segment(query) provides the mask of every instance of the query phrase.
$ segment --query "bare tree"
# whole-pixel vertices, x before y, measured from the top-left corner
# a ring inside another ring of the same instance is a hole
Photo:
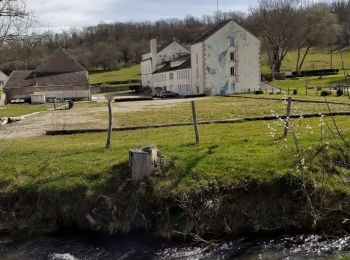
[[[349,45],[350,43],[350,0],[335,0],[331,2],[330,7],[332,13],[336,14],[338,18],[340,26],[341,26],[340,31],[338,35],[338,44],[344,45]]]
[[[269,58],[271,67],[275,72],[279,72],[283,61],[288,53],[293,47],[296,28],[299,26],[298,21],[298,9],[300,6],[300,0],[260,0],[258,8],[251,9],[251,13],[248,22],[250,28],[262,39]]]
[[[3,62],[9,59],[11,53],[9,50],[14,47],[21,47],[31,45],[33,45],[34,39],[34,33],[33,29],[35,21],[34,21],[32,13],[28,11],[25,2],[22,0],[0,0],[0,50],[2,54],[1,61]],[[16,56],[20,54],[20,52],[16,52]],[[22,48],[18,48],[19,50]]]
[[[336,39],[335,35],[336,35],[339,27],[337,24],[337,19],[336,15],[332,14],[327,6],[323,4],[317,4],[309,6],[303,8],[303,6],[299,11],[299,20],[298,18],[299,25],[295,31],[295,46],[297,50],[297,55],[296,70],[299,75],[305,60],[311,48],[317,46],[326,46],[333,43]]]

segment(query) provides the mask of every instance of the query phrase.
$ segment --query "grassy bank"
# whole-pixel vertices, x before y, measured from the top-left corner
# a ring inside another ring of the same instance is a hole
[[[321,80],[318,76],[314,77],[302,77],[297,80],[293,79],[278,80],[274,80],[271,84],[279,88],[286,90],[289,88],[293,89],[297,89],[303,94],[305,94],[305,86],[312,87],[322,86],[343,85],[347,83],[350,84],[350,78],[347,78],[347,80],[345,80],[344,75],[342,70],[339,74],[335,75],[323,76]],[[308,90],[311,93],[316,91],[314,90]],[[346,71],[347,75],[348,71]]]
[[[16,117],[25,115],[37,112],[45,111],[54,107],[51,105],[25,105],[21,104],[19,105],[12,105],[0,106],[0,117]]]
[[[116,81],[118,81],[141,80],[140,71],[140,65],[136,65],[128,68],[123,68],[119,70],[115,71],[96,73],[90,74],[90,80],[91,84],[97,84]]]
[[[312,48],[309,53],[304,62],[302,70],[327,69],[331,67],[330,48]],[[295,70],[297,57],[297,51],[291,50],[287,55],[282,65],[282,70]],[[339,52],[333,52],[333,68],[342,69],[342,61]],[[344,68],[349,70],[350,66],[350,49],[348,46],[343,52]],[[262,54],[262,69],[263,73],[270,73],[271,71],[268,65],[269,63],[268,58],[266,54]]]
[[[59,226],[76,224],[84,228],[91,228],[111,233],[128,231],[140,228],[145,229],[150,225],[158,231],[167,232],[174,230],[194,232],[200,231],[202,235],[212,236],[225,235],[225,226],[218,222],[221,216],[225,216],[227,227],[231,229],[227,234],[242,234],[246,232],[262,231],[266,228],[286,231],[290,228],[303,229],[309,225],[312,220],[299,208],[307,207],[303,194],[294,194],[300,180],[295,170],[295,155],[293,141],[289,139],[287,148],[282,148],[273,142],[264,122],[250,122],[234,125],[209,125],[200,127],[201,145],[194,145],[193,127],[146,130],[113,133],[112,147],[109,151],[104,149],[106,134],[89,134],[59,137],[42,137],[3,141],[0,145],[2,170],[0,176],[1,209],[0,220],[4,228],[25,233],[51,230]],[[171,162],[170,166],[164,174],[156,176],[144,183],[130,181],[127,166],[128,150],[135,147],[156,143],[160,150]],[[319,142],[319,119],[305,119],[302,125],[304,130],[301,139],[304,147],[315,147]],[[329,198],[331,204],[332,196],[346,196],[347,186],[339,180],[340,176],[330,176],[325,189],[332,194]],[[337,117],[339,126],[347,141],[350,141],[350,119],[346,117]],[[203,223],[202,228],[188,226],[192,222]],[[333,143],[333,135],[327,133],[325,138]],[[314,130],[313,134],[306,132],[310,125]],[[192,213],[198,214],[198,218],[193,219]],[[280,136],[282,129],[278,129],[277,135]],[[289,211],[282,214],[281,209]],[[327,123],[332,124],[331,118]]]

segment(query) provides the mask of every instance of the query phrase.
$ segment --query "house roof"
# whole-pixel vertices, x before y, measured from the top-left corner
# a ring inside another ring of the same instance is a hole
[[[192,42],[192,45],[198,43],[199,43],[204,41],[213,35],[230,22],[234,21],[231,19],[227,20],[226,20],[219,23],[210,28],[209,30],[204,33]]]
[[[179,43],[175,40],[172,41],[172,42],[165,44],[160,47],[157,52],[159,53],[166,49],[167,47],[174,43],[178,44],[179,45],[187,51],[190,52],[186,47]]]
[[[173,67],[171,66],[171,62],[167,62],[166,65],[161,68],[153,73],[153,74],[164,73],[164,72],[180,70],[187,69],[191,68],[191,60],[190,56],[188,56],[185,58],[183,57],[176,60],[184,59],[185,61],[181,64],[179,66]]]
[[[51,55],[39,66],[34,70],[19,70],[13,72],[5,85],[4,89],[28,87],[33,86],[48,86],[52,87],[59,86],[65,86],[86,87],[86,89],[89,89],[89,84],[87,71],[63,48],[59,48]]]
[[[89,89],[89,83],[87,75],[85,71],[75,72],[39,72],[32,70],[21,70],[19,71],[14,71],[11,75],[4,88],[6,89],[15,88],[20,88],[34,86],[34,85],[41,86],[48,86],[52,87],[59,86],[73,86],[86,87],[86,89]]]
[[[58,48],[55,52],[46,59],[42,64],[38,66],[35,70],[39,72],[71,72],[82,71],[86,71],[86,69],[79,64],[64,48]]]

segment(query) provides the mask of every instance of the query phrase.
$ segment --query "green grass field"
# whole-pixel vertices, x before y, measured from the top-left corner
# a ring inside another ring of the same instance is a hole
[[[90,80],[91,84],[96,84],[115,81],[141,80],[140,71],[140,65],[135,65],[133,66],[128,68],[124,68],[116,71],[106,72],[96,73],[90,74]]]
[[[26,105],[20,104],[18,105],[12,105],[0,106],[0,117],[16,117],[25,115],[37,112],[45,111],[54,107],[51,105]]]
[[[297,80],[290,79],[280,80],[274,80],[271,84],[279,88],[286,90],[290,88],[298,89],[301,93],[301,94],[305,93],[305,86],[312,87],[321,86],[342,85],[346,83],[350,84],[350,79],[348,76],[346,80],[345,79],[344,74],[342,70],[339,74],[335,75],[324,76],[320,80],[318,76],[312,77],[301,77]],[[345,72],[347,73],[346,74],[350,72],[350,70]],[[312,92],[312,90],[309,91]]]
[[[281,151],[279,146],[274,144],[269,136],[269,132],[264,122],[250,122],[238,124],[199,126],[201,145],[194,145],[193,127],[185,127],[118,132],[113,133],[112,147],[109,151],[104,149],[106,134],[89,134],[66,136],[31,138],[16,140],[1,141],[0,145],[2,169],[0,173],[0,191],[5,192],[19,189],[48,190],[68,190],[83,186],[92,189],[103,186],[113,175],[124,174],[121,170],[127,161],[129,149],[151,144],[156,144],[162,153],[173,161],[173,166],[166,176],[154,179],[154,187],[165,193],[199,189],[206,186],[210,181],[218,181],[225,184],[236,183],[247,177],[256,178],[267,181],[279,175],[293,171],[294,155],[291,142],[289,152]],[[305,147],[315,145],[319,137],[319,118],[306,120],[302,125],[304,130],[309,123],[314,129],[314,134],[307,134],[305,130],[302,139]],[[350,117],[337,117],[339,127],[350,142]],[[278,129],[279,136],[282,129]]]
[[[330,50],[329,48],[314,48],[310,50],[310,51],[305,61],[303,66],[303,70],[325,69],[329,69],[331,65],[331,61]],[[296,65],[297,55],[296,51],[290,51],[287,55],[282,65],[282,70],[295,70]],[[333,68],[342,69],[342,61],[339,52],[333,52]],[[350,69],[350,47],[347,47],[343,52],[344,68],[346,69]],[[263,53],[262,58],[262,73],[270,73],[271,71],[268,65],[269,64],[267,55]]]
[[[176,193],[191,190],[197,191],[212,181],[229,184],[238,182],[248,177],[269,181],[275,177],[293,171],[294,158],[291,139],[287,150],[281,150],[280,146],[275,144],[269,135],[269,131],[264,121],[233,124],[199,126],[201,145],[195,145],[193,127],[181,127],[120,132],[114,132],[111,150],[104,150],[106,133],[65,136],[28,138],[13,140],[2,140],[0,144],[0,163],[2,167],[0,174],[0,190],[6,192],[20,189],[65,191],[84,186],[91,190],[102,189],[113,176],[125,173],[125,165],[127,161],[129,149],[151,144],[157,145],[162,153],[172,161],[173,165],[166,176],[153,179],[154,188],[165,194],[172,192]],[[272,114],[272,110],[276,113],[283,114],[285,110],[283,102],[216,97],[197,101],[198,119],[219,119]],[[114,118],[118,126],[190,121],[191,117],[190,102],[166,107],[151,106],[144,111],[132,111],[128,113],[115,111]],[[317,145],[319,137],[319,118],[303,120],[302,135],[303,145],[307,147]],[[304,112],[314,112],[327,111],[327,106],[320,104],[292,103]],[[336,119],[342,132],[350,141],[350,117],[337,117]],[[73,109],[85,110],[99,108],[106,104],[78,104]],[[334,111],[347,110],[348,106],[331,106]],[[314,128],[314,134],[307,133],[306,129],[309,124]],[[277,136],[281,136],[282,130],[279,126]],[[118,110],[119,104],[115,104],[114,110]],[[101,111],[93,115],[101,116]],[[328,141],[333,142],[330,136]],[[106,123],[106,117],[102,122]],[[330,126],[332,121],[328,119]]]
[[[185,99],[183,100],[175,100],[171,101],[165,100],[123,103],[113,103],[113,112],[114,116],[113,127],[119,127],[136,126],[192,122],[192,112],[190,100]],[[280,115],[285,114],[286,109],[282,101],[283,95],[276,95],[246,95],[249,97],[260,98],[264,97],[281,99],[280,101],[272,100],[259,100],[229,97],[213,97],[202,99],[195,99],[198,121],[204,121],[213,120],[236,119],[249,117],[266,116],[270,116],[276,113]],[[76,104],[72,111],[84,117],[90,117],[89,122],[93,122],[93,124],[79,125],[69,124],[69,122],[65,125],[65,129],[93,128],[105,128],[108,116],[106,103],[83,103],[81,104]],[[328,112],[328,107],[324,104],[308,103],[292,102],[292,114],[299,114],[301,110],[305,114],[309,113]],[[350,106],[344,105],[330,105],[331,111],[348,111]],[[332,97],[330,101],[349,103],[348,97]],[[321,97],[317,98],[315,96],[314,100],[322,100]],[[307,99],[311,99],[310,95]]]

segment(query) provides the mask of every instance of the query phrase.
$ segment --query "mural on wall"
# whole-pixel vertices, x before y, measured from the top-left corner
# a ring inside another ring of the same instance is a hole
[[[233,26],[225,31],[223,31],[221,35],[217,35],[209,39],[206,43],[206,48],[207,70],[208,74],[207,81],[214,95],[225,95],[236,91],[236,87],[235,80],[231,75],[231,66],[235,67],[235,74],[237,74],[239,68],[235,66],[238,64],[228,62],[230,58],[230,52],[238,49],[234,47],[239,44],[239,48],[249,48],[250,44],[248,40],[248,34],[244,31],[235,31]],[[234,39],[234,44],[235,46],[230,46],[231,39]],[[236,60],[238,56],[238,53],[235,53]]]

